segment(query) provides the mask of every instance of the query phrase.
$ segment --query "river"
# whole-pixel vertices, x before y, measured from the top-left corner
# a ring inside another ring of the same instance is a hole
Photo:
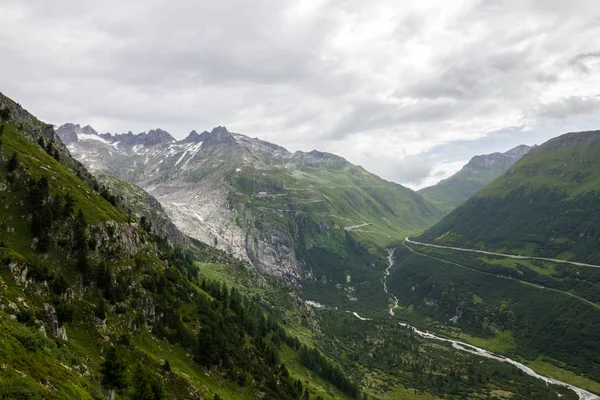
[[[564,386],[574,391],[578,396],[580,400],[598,400],[600,397],[592,393],[564,382],[538,374],[530,368],[523,364],[509,358],[500,355],[494,354],[484,349],[465,343],[441,337],[427,331],[421,331],[414,327],[405,323],[398,323],[403,327],[411,329],[416,334],[427,339],[436,340],[451,343],[455,349],[483,357],[492,359],[503,362],[510,363],[529,375],[542,380],[548,383]],[[398,306],[398,299],[393,294],[389,293],[387,285],[387,278],[395,261],[393,249],[388,249],[388,266],[386,269],[384,277],[382,281],[385,293],[393,297],[395,305],[390,308],[390,314],[394,316],[393,309]]]

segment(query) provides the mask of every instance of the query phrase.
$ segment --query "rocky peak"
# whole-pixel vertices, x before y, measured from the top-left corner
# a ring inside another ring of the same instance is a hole
[[[159,128],[144,132],[138,134],[134,134],[130,131],[125,134],[117,134],[113,135],[107,134],[109,137],[104,137],[107,135],[101,135],[106,139],[119,142],[125,145],[133,146],[136,145],[145,145],[152,146],[161,143],[168,143],[176,141],[169,133]]]
[[[216,145],[222,145],[235,144],[236,142],[233,136],[224,126],[219,126],[214,128],[211,132],[203,132],[199,137],[207,146]]]
[[[196,130],[192,130],[186,138],[181,141],[183,143],[197,143],[201,141],[202,141],[202,135],[208,134],[208,132],[203,132],[203,134],[198,134]]]
[[[83,134],[94,135],[98,136],[98,132],[91,127],[90,125],[87,125],[82,128],[81,127],[81,132],[85,133]]]
[[[504,170],[508,169],[533,148],[532,146],[520,145],[503,153],[498,152],[485,155],[474,156],[463,168],[463,170],[475,172],[482,168],[486,169],[497,168]]]
[[[78,124],[67,123],[62,125],[56,129],[56,133],[62,141],[62,142],[66,144],[72,143],[78,141],[78,134],[81,130],[80,125]]]
[[[146,135],[145,140],[145,144],[154,145],[163,142],[172,142],[176,140],[167,132],[163,130],[158,128],[159,129],[150,130]]]
[[[532,149],[536,147],[536,146],[519,145],[519,146],[509,150],[503,154],[510,157],[516,158],[517,160],[524,156],[526,154]]]

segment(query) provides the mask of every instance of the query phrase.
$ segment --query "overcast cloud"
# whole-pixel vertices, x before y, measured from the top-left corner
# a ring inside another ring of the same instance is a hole
[[[537,144],[566,131],[600,129],[600,6],[596,0],[481,0],[477,1],[323,0],[145,0],[141,1],[3,0],[0,4],[0,91],[18,101],[43,120],[59,125],[65,122],[88,123],[101,132],[146,131],[159,126],[181,139],[193,129],[200,131],[224,124],[231,130],[274,142],[293,150],[321,150],[336,153],[384,177],[415,188],[431,184],[452,174],[473,155],[505,150],[520,144]]]

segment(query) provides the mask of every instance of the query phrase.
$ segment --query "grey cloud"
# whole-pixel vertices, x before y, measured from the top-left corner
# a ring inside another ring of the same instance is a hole
[[[600,51],[596,52],[591,52],[577,55],[568,61],[568,64],[576,68],[582,72],[586,73],[590,73],[591,69],[589,65],[589,61],[600,61]]]
[[[600,110],[600,97],[580,97],[572,96],[561,100],[539,106],[535,111],[539,116],[554,119],[564,119],[573,116],[598,113]]]
[[[453,115],[460,114],[460,105],[453,102],[442,100],[429,100],[418,103],[402,103],[398,104],[374,101],[358,101],[352,104],[347,112],[339,118],[333,126],[329,138],[338,139],[361,132],[370,131],[385,130],[400,126],[407,126],[411,124],[427,124],[446,119]]]
[[[505,126],[526,125],[532,130],[552,118],[571,118],[569,127],[588,126],[594,102],[557,98],[571,93],[590,98],[599,84],[594,75],[573,73],[573,68],[590,68],[600,49],[600,12],[593,1],[527,0],[520,2],[489,0],[475,2],[412,2],[399,7],[394,0],[293,1],[256,0],[250,4],[238,0],[208,1],[179,0],[89,1],[3,0],[0,4],[0,89],[49,123],[79,121],[107,131],[146,131],[159,125],[179,138],[194,128],[199,131],[219,125],[296,149],[321,149],[343,154],[359,137],[366,143],[384,143],[398,150],[397,157],[384,158],[352,154],[348,159],[400,182],[418,182],[440,159],[430,159],[425,152],[436,146],[488,135],[491,142],[501,140],[492,134]],[[452,147],[446,148],[446,159],[451,159]]]
[[[388,155],[383,155],[379,153],[375,154],[367,151],[359,155],[356,159],[365,161],[370,160],[377,160],[377,167],[371,169],[371,171],[384,178],[390,180],[418,186],[431,174],[435,162],[431,159],[414,156],[410,156],[396,157]]]

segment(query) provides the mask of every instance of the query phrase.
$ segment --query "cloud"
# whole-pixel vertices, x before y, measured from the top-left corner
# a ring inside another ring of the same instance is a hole
[[[600,65],[600,51],[594,51],[596,52],[591,52],[577,55],[571,59],[568,63],[579,70],[584,73],[590,73],[592,68],[591,65]]]
[[[539,116],[554,119],[564,119],[570,117],[591,114],[596,114],[600,113],[600,96],[596,96],[594,97],[569,97],[545,104],[539,105],[536,111]]]
[[[337,153],[389,179],[416,187],[437,178],[467,159],[470,148],[482,152],[504,151],[528,140],[542,141],[564,130],[578,130],[598,126],[597,89],[600,85],[600,11],[593,0],[458,1],[431,0],[398,4],[395,0],[279,0],[255,0],[251,7],[239,0],[207,1],[177,0],[31,1],[5,0],[0,3],[0,89],[49,123],[77,122],[90,124],[100,131],[142,131],[161,126],[177,137],[219,125],[298,150],[318,149]],[[518,127],[520,134],[513,135],[510,127]]]

